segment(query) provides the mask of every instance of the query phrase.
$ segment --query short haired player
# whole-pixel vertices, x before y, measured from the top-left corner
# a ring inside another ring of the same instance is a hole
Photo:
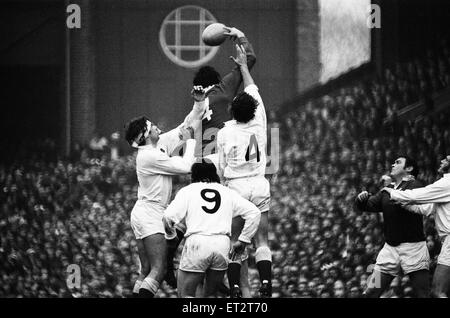
[[[268,245],[268,214],[270,202],[270,183],[265,177],[267,137],[267,122],[264,104],[256,86],[249,72],[245,50],[242,46],[236,44],[237,58],[231,57],[238,66],[242,75],[244,84],[244,91],[238,94],[231,103],[231,112],[233,119],[225,124],[224,128],[219,131],[217,140],[218,148],[220,174],[224,176],[225,184],[230,188],[235,190],[258,207],[262,214],[260,224],[254,239],[256,249],[255,258],[261,284],[260,291],[261,297],[271,297],[271,251]],[[240,267],[239,261],[231,262],[229,267],[228,278],[232,292],[232,297],[240,297],[238,285],[241,284],[243,297],[250,297],[248,285],[248,265],[244,256],[242,265],[241,278],[239,278],[239,271]],[[239,219],[233,220],[234,226],[239,227]]]
[[[137,149],[136,164],[136,170],[138,181],[138,198],[131,213],[131,226],[136,237],[141,267],[140,274],[133,289],[133,295],[145,298],[154,296],[165,276],[166,270],[167,243],[164,234],[165,234],[162,217],[171,197],[172,187],[172,176],[189,173],[194,160],[195,145],[194,130],[198,128],[204,109],[205,91],[194,87],[191,93],[195,101],[193,108],[180,126],[162,135],[160,129],[145,116],[133,119],[126,126],[125,137],[129,144]],[[187,143],[183,157],[171,155],[183,141]],[[171,236],[166,239],[173,239]]]
[[[433,297],[440,298],[448,298],[450,291],[450,155],[448,155],[441,160],[437,173],[441,176],[439,180],[425,187],[402,191],[398,191],[390,188],[385,188],[382,190],[389,193],[391,199],[402,204],[408,210],[428,216],[434,215],[435,223],[442,245],[433,277],[431,293]]]
[[[182,222],[186,225],[185,241],[179,267],[178,278],[178,293],[180,297],[194,297],[197,287],[205,277],[204,296],[206,297],[215,295],[217,287],[222,281],[228,266],[228,256],[230,252],[231,223],[233,217],[240,216],[246,221],[238,240],[232,247],[232,252],[241,253],[250,241],[257,230],[260,219],[260,213],[257,207],[234,191],[220,184],[220,179],[217,174],[215,164],[203,162],[205,163],[195,163],[192,167],[192,184],[180,189],[175,198],[166,209],[163,219],[167,234],[173,232],[175,224]]]

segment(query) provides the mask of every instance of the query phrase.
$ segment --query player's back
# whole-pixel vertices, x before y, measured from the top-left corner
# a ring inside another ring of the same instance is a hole
[[[267,161],[266,157],[267,139],[267,122],[264,105],[259,93],[256,85],[250,85],[243,90],[253,97],[258,103],[255,113],[255,117],[247,123],[240,123],[235,120],[227,122],[224,128],[220,130],[218,140],[220,151],[219,163],[223,171],[224,178],[230,179],[255,176],[264,176]]]
[[[234,205],[236,201],[233,197],[239,194],[218,183],[213,183],[197,182],[189,185],[180,190],[179,194],[189,199],[187,204],[186,225],[187,229],[186,236],[194,234],[213,235],[221,234],[230,236],[231,230],[231,224],[235,207]]]

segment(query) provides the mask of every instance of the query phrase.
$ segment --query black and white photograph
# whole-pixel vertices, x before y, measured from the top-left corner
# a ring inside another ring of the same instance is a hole
[[[274,312],[273,298],[448,298],[450,294],[450,1],[442,0],[0,0],[0,105],[0,298],[140,298],[150,306],[160,298],[203,298],[180,302],[168,309],[175,313]]]

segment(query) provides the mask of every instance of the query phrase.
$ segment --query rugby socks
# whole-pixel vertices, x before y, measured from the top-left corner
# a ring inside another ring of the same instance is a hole
[[[133,288],[133,297],[137,298],[139,294],[139,290],[141,285],[143,281],[141,280],[136,280],[136,281]]]
[[[240,274],[241,264],[238,262],[230,261],[228,267],[227,273],[230,289],[231,289],[236,286],[238,286],[239,288],[240,282]]]
[[[258,270],[261,283],[267,283],[271,286],[271,269],[272,265],[271,252],[268,246],[263,246],[261,247],[260,247],[256,250],[255,255],[256,266]]]
[[[159,289],[160,283],[158,282],[154,279],[150,277],[146,277],[142,283],[139,290],[139,298],[153,298]]]

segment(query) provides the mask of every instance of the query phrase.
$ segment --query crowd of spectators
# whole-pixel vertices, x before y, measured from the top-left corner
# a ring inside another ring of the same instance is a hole
[[[438,160],[450,151],[450,112],[430,113],[419,120],[400,122],[396,120],[397,110],[418,100],[428,101],[433,94],[449,86],[450,52],[445,42],[439,56],[428,51],[425,60],[416,60],[387,69],[381,78],[359,84],[310,101],[288,114],[269,113],[269,128],[280,128],[280,170],[271,177],[270,243],[273,254],[273,297],[361,297],[377,255],[384,242],[380,215],[358,212],[353,205],[355,197],[361,190],[378,191],[380,177],[389,172],[391,164],[398,154],[407,154],[417,160],[421,170],[418,178],[427,183],[434,182]],[[0,164],[0,297],[125,297],[130,294],[139,269],[136,244],[129,222],[129,215],[136,199],[137,187],[134,156],[112,156],[108,152],[92,154],[87,147],[78,147],[71,158],[62,159],[56,156],[55,143],[48,141],[23,148],[20,160]],[[414,293],[407,277],[399,276],[382,297],[413,297]],[[424,219],[427,243],[433,260],[431,266],[433,271],[440,246],[432,219]],[[80,286],[73,286],[67,281],[69,264],[77,264],[81,270]],[[250,278],[253,295],[257,296],[259,284],[254,258],[250,257]],[[176,291],[163,283],[156,297],[176,297]],[[190,180],[186,177],[176,177],[174,192]]]

